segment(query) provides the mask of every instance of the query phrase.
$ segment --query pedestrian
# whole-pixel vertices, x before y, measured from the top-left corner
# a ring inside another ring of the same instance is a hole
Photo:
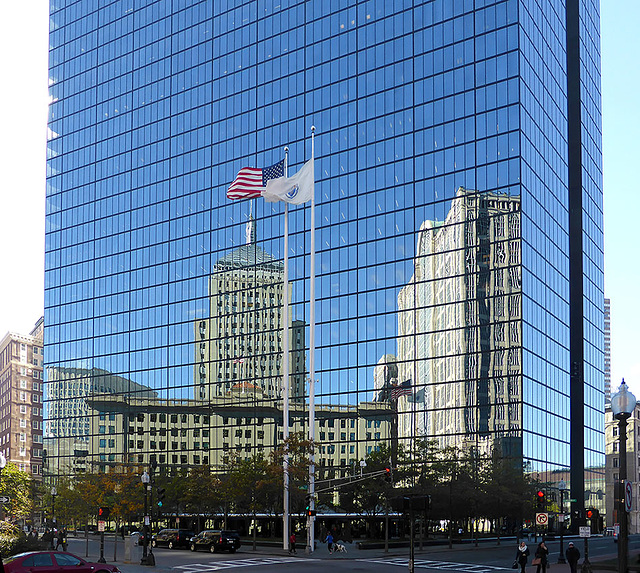
[[[292,532],[289,538],[289,554],[296,554],[296,539],[295,532]]]
[[[530,552],[525,542],[523,540],[518,547],[517,550],[515,561],[519,566],[522,573],[526,573],[526,569],[528,558]]]
[[[536,573],[546,573],[548,562],[548,555],[549,551],[546,545],[544,540],[538,544],[536,550],[534,560],[532,561],[532,565],[537,565]]]
[[[581,556],[580,551],[575,547],[573,542],[570,542],[565,552],[565,556],[567,561],[570,566],[571,573],[577,573],[577,567],[578,561]]]
[[[64,534],[63,529],[59,529],[58,531],[56,545],[54,550],[58,550],[58,547],[62,545],[63,550],[64,552]]]
[[[333,552],[333,544],[334,540],[331,532],[329,531],[325,539],[329,553],[330,554],[334,553]]]

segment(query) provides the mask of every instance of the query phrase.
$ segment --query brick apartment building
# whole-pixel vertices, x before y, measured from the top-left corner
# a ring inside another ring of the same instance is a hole
[[[37,480],[42,480],[43,430],[43,318],[40,318],[28,336],[9,332],[0,340],[0,450],[4,455],[8,462],[14,463],[18,468],[31,474]]]

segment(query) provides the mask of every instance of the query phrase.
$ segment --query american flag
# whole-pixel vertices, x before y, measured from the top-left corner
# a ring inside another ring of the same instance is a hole
[[[269,167],[263,169],[246,167],[241,169],[227,191],[227,199],[241,199],[259,197],[270,179],[275,179],[284,176],[284,159]]]
[[[411,380],[406,380],[400,384],[392,387],[391,390],[391,400],[397,400],[400,396],[404,395],[408,395],[412,394]]]

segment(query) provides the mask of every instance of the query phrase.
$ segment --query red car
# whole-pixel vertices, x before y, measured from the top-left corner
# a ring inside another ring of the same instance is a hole
[[[16,555],[9,558],[4,561],[4,567],[5,573],[121,573],[117,566],[106,564],[88,562],[68,552],[50,551],[39,551],[37,552],[28,552]]]

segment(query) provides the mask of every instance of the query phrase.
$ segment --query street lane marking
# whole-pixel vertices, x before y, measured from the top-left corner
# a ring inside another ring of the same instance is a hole
[[[439,570],[460,571],[466,573],[492,573],[502,571],[509,571],[512,569],[505,567],[498,567],[486,565],[437,561],[420,559],[414,559],[414,567],[441,569]],[[409,561],[407,558],[392,558],[390,559],[358,559],[358,561],[405,567],[408,567]]]
[[[272,558],[251,558],[228,561],[213,561],[209,563],[196,563],[171,567],[175,569],[181,570],[185,573],[201,573],[233,568],[244,567],[267,565],[274,565],[296,562],[302,562],[319,561],[316,559],[302,559],[295,557],[283,557],[279,558],[276,557]]]

